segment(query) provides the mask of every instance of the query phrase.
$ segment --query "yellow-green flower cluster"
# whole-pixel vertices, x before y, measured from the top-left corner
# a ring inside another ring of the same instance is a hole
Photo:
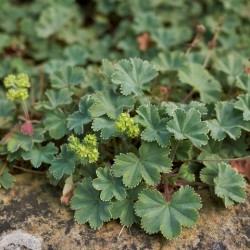
[[[134,119],[130,117],[128,113],[121,113],[117,120],[116,124],[115,122],[115,127],[118,132],[124,133],[128,135],[128,136],[132,138],[137,137],[140,133],[139,127],[138,124],[136,124]]]
[[[27,74],[21,73],[22,74],[14,75],[11,74],[4,78],[4,85],[8,90],[6,95],[9,100],[26,100],[28,97],[28,92],[27,88],[31,87],[30,86],[29,78]]]
[[[72,151],[81,159],[88,159],[86,160],[90,163],[93,163],[97,161],[99,156],[99,153],[97,147],[97,139],[95,135],[87,135],[84,139],[82,144],[79,139],[73,135],[70,135],[68,139],[69,143],[68,144],[68,149]]]

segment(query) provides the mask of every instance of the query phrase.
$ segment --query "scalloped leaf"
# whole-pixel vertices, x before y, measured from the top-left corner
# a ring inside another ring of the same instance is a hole
[[[181,226],[192,227],[197,223],[198,219],[198,210],[202,207],[199,195],[190,187],[186,186],[187,187],[181,187],[178,191],[174,193],[170,202],[166,202],[164,198],[161,193],[153,189],[146,189],[140,193],[138,202],[136,202],[135,206],[136,214],[142,218],[141,224],[145,231],[150,234],[156,233],[160,231],[166,239],[171,239],[176,237],[180,235],[181,231]]]
[[[79,65],[83,65],[85,64],[88,57],[88,54],[86,50],[82,47],[76,44],[69,46],[65,48],[64,53],[64,55],[66,58],[67,63],[72,66]]]
[[[73,174],[75,169],[75,155],[73,152],[69,151],[66,144],[63,144],[61,147],[61,151],[59,155],[52,161],[49,170],[56,179],[61,179],[64,174],[69,175]]]
[[[95,131],[100,131],[101,129],[101,137],[104,139],[109,139],[110,137],[114,137],[118,135],[118,133],[115,128],[115,125],[116,121],[104,116],[104,117],[95,118],[93,121],[92,125],[92,129]]]
[[[197,147],[207,144],[208,139],[207,132],[208,134],[208,129],[206,123],[201,121],[201,116],[200,112],[195,110],[196,109],[191,108],[188,112],[186,112],[182,109],[178,109],[174,110],[172,114],[173,118],[170,122],[168,122],[167,128],[170,132],[174,134],[174,137],[178,140],[188,139]]]
[[[108,201],[112,199],[114,197],[118,200],[123,200],[126,196],[126,191],[121,178],[114,177],[111,172],[110,168],[104,167],[106,168],[98,168],[96,172],[97,176],[92,182],[93,187],[97,190],[101,191],[100,198],[104,201]]]
[[[124,107],[133,107],[135,102],[135,100],[130,96],[124,96],[115,94],[112,90],[106,90],[101,92],[97,92],[91,96],[93,97],[94,103],[90,109],[90,112],[93,117],[99,117],[106,114],[109,118],[114,119],[116,119],[122,112]]]
[[[240,137],[241,133],[241,129],[243,129],[247,131],[250,131],[250,123],[242,119],[242,113],[241,111],[234,108],[234,103],[231,101],[223,101],[225,102],[220,102],[215,104],[216,115],[217,119],[214,119],[210,121],[208,121],[208,126],[211,131],[211,135],[213,139],[220,141],[224,139],[227,135],[234,140],[235,140]]]
[[[65,66],[60,69],[54,72],[50,77],[51,83],[52,83],[52,87],[58,89],[66,88],[68,87],[77,85],[83,83],[84,79],[84,71],[82,68],[69,66]]]
[[[89,110],[93,103],[93,101],[90,97],[89,95],[85,95],[79,102],[79,110],[68,116],[67,121],[67,126],[69,129],[70,130],[75,130],[73,131],[77,134],[83,134],[84,130],[84,125],[85,125],[91,122],[92,118],[90,113]]]
[[[30,160],[33,166],[36,168],[40,167],[40,166],[43,162],[46,163],[50,164],[54,158],[54,155],[58,153],[58,151],[57,147],[55,147],[54,143],[49,143],[45,146],[36,145],[30,150],[22,153],[22,156],[24,160]]]
[[[187,64],[188,60],[186,56],[182,53],[178,51],[174,51],[168,52],[168,51],[164,53],[160,53],[157,58],[155,58],[153,62],[156,66],[159,71],[164,72],[173,71],[177,71],[182,68]]]
[[[191,182],[195,181],[195,177],[194,172],[193,174],[190,170],[190,165],[187,163],[183,163],[185,164],[182,164],[178,172],[178,178],[180,178],[188,181]]]
[[[9,173],[7,169],[4,169],[0,176],[0,188],[3,187],[4,189],[8,189],[12,187],[15,180],[13,176]],[[0,168],[0,173],[1,171],[1,167],[3,167],[3,164],[0,164],[1,165]]]
[[[246,93],[250,94],[250,75],[242,75],[238,77],[236,77],[237,81],[236,82],[236,86],[238,87],[244,91],[246,91]]]
[[[115,156],[115,162],[112,167],[112,171],[116,177],[123,177],[123,183],[128,187],[132,188],[136,186],[140,183],[143,178],[148,185],[153,185],[159,182],[160,178],[160,172],[166,173],[170,172],[172,164],[171,160],[167,156],[169,153],[168,149],[160,147],[157,143],[143,143],[139,150],[139,157],[132,153],[122,154]]]
[[[46,117],[44,120],[44,126],[45,130],[47,130],[52,138],[56,139],[60,139],[61,138],[65,135],[68,134],[69,131],[67,127],[67,115],[60,109],[55,109],[55,110],[47,112],[46,113],[47,116]]]
[[[111,213],[112,203],[100,200],[100,192],[96,190],[93,186],[90,178],[86,178],[75,188],[73,197],[71,200],[71,207],[75,212],[75,219],[77,223],[82,224],[89,222],[91,228],[96,229],[100,228],[103,224],[103,222],[111,220]]]
[[[219,83],[213,76],[209,74],[207,70],[202,67],[201,65],[193,63],[189,63],[186,67],[180,70],[179,71],[179,78],[182,83],[186,83],[193,87],[194,91],[198,91],[200,93],[200,97],[201,101],[205,103],[209,103],[214,102],[219,100],[221,89],[221,87]]]
[[[112,81],[113,83],[121,85],[121,91],[124,95],[128,95],[132,93],[136,95],[137,96],[139,96],[143,94],[143,90],[148,90],[149,88],[149,82],[155,78],[158,74],[156,69],[147,61],[144,61],[138,58],[132,58],[134,59],[126,60],[121,60],[117,63],[116,68],[116,70],[112,77]]]
[[[145,128],[141,135],[142,139],[149,142],[156,141],[160,146],[164,147],[168,146],[171,134],[169,132],[166,127],[168,120],[167,118],[161,118],[158,111],[157,107],[152,105],[145,105],[147,106],[142,106],[137,109],[136,111],[138,115],[135,120]]]
[[[113,202],[113,206],[111,211],[112,217],[112,218],[116,219],[119,218],[122,225],[129,226],[136,222],[140,222],[138,217],[135,213],[134,205],[136,200],[138,199],[139,194],[142,190],[146,188],[146,187],[145,183],[142,183],[136,187],[131,189],[127,189],[127,196],[125,199],[118,201]]]
[[[244,94],[246,95],[242,95],[237,97],[238,101],[236,103],[235,101],[234,108],[242,111],[243,111],[243,118],[245,121],[249,121],[250,119],[250,94]]]

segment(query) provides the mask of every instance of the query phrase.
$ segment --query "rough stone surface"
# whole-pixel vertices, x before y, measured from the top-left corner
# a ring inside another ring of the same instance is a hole
[[[87,225],[79,225],[74,223],[73,214],[70,209],[60,204],[60,199],[61,191],[48,184],[45,177],[37,176],[26,174],[21,174],[16,176],[16,182],[14,186],[11,190],[0,190],[0,239],[7,235],[19,230],[33,236],[37,239],[41,238],[43,242],[42,250],[67,250],[71,249],[78,250],[83,249],[92,250],[107,249],[136,250],[157,249],[170,250],[186,249],[191,250],[209,249],[216,250],[241,250],[250,249],[250,198],[249,185],[247,186],[248,198],[246,203],[238,205],[231,209],[225,209],[222,203],[218,200],[211,198],[207,190],[199,190],[203,201],[204,206],[200,211],[200,216],[198,225],[191,229],[184,228],[180,237],[172,241],[165,240],[160,234],[148,235],[138,226],[133,226],[130,228],[124,228],[119,236],[122,228],[117,221],[108,222],[98,231],[93,230]],[[0,248],[0,250],[19,249],[32,249],[29,245],[24,248]]]

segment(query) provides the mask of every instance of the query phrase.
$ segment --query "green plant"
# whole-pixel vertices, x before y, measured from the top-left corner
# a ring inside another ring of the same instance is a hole
[[[75,220],[79,223],[89,223],[92,228],[97,229],[110,219],[120,219],[121,225],[128,226],[138,222],[149,233],[161,232],[166,238],[171,239],[179,235],[182,227],[192,227],[198,221],[198,210],[202,207],[201,199],[193,187],[200,186],[207,187],[229,207],[246,199],[244,177],[231,167],[231,162],[235,160],[249,160],[250,104],[250,79],[247,62],[242,55],[245,50],[239,49],[238,54],[230,53],[232,46],[226,39],[231,26],[235,27],[239,24],[220,21],[216,27],[208,15],[204,18],[208,27],[212,26],[215,31],[208,48],[202,40],[202,35],[205,29],[199,26],[192,42],[192,28],[185,25],[180,12],[176,20],[171,22],[171,29],[166,28],[163,14],[156,16],[162,8],[171,5],[177,14],[178,3],[166,4],[162,0],[144,6],[142,0],[125,5],[119,1],[98,1],[96,8],[107,19],[92,21],[92,28],[82,28],[79,21],[80,16],[73,1],[43,1],[32,3],[33,9],[24,7],[24,12],[32,12],[32,18],[38,18],[38,10],[47,5],[46,10],[40,16],[36,24],[36,33],[31,37],[25,36],[25,45],[38,46],[31,56],[35,64],[41,60],[45,60],[42,65],[30,66],[30,73],[23,69],[18,62],[19,67],[9,66],[7,70],[18,74],[5,77],[3,81],[6,88],[14,86],[15,95],[8,90],[6,96],[1,88],[0,125],[5,131],[0,148],[1,157],[0,166],[0,187],[9,188],[15,180],[10,173],[20,169],[33,172],[46,171],[51,184],[60,186],[65,189],[74,190],[72,198],[63,199],[75,212]],[[111,41],[108,34],[99,30],[99,25],[105,30],[109,25],[106,21],[118,6],[119,26],[114,33],[115,41]],[[133,45],[132,41],[143,32],[150,34],[148,44],[143,51]],[[92,40],[91,31],[96,37],[103,36],[100,48],[92,42],[89,52],[83,47]],[[51,39],[54,53],[58,50],[59,60],[56,55],[49,55],[44,47],[48,46],[46,39]],[[127,27],[131,8],[133,19],[133,30],[126,35]],[[15,18],[21,18],[24,35],[32,21],[22,17]],[[226,7],[220,2],[221,9],[229,8],[228,13],[234,16],[238,16],[232,5]],[[19,70],[30,74],[31,88],[29,99],[27,89],[29,81],[27,75],[20,74]],[[239,30],[243,32],[245,16],[240,13],[238,20],[243,26]],[[181,52],[184,42],[191,41],[185,54]],[[25,117],[18,120],[20,113],[20,104],[24,107]],[[4,9],[10,12],[10,2],[4,1]],[[133,57],[129,59],[120,59],[134,54],[143,58]],[[24,169],[20,163],[25,162],[31,165]],[[191,18],[200,14],[192,13]],[[112,54],[112,46],[116,46]],[[66,45],[63,49],[62,40]],[[145,11],[146,15],[139,15]],[[216,47],[218,41],[221,45]]]

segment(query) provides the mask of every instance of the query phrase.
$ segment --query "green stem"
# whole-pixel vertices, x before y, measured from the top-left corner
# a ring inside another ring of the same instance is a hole
[[[186,185],[195,186],[208,187],[213,185],[209,185],[201,182],[191,182],[184,180],[177,180],[176,183],[182,185]]]
[[[128,153],[130,150],[130,148],[125,138],[125,137],[122,136],[121,138],[123,143],[125,146],[127,150]]]
[[[250,159],[250,156],[244,156],[246,157],[233,158],[217,159],[203,159],[197,160],[193,159],[183,160],[179,160],[175,162],[184,162],[182,163],[187,162],[218,162],[229,161],[242,160],[246,160]]]
[[[0,177],[2,175],[7,165],[7,162],[5,162],[2,167],[0,171]]]
[[[27,120],[30,120],[29,114],[27,106],[26,101],[22,101],[22,105],[25,117]]]
[[[173,147],[170,158],[173,162],[174,160],[178,146],[179,146],[179,141],[176,141]]]

